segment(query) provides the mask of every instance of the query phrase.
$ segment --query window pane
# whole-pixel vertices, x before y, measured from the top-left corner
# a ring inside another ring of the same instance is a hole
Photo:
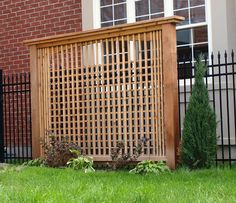
[[[110,5],[112,4],[112,0],[101,0],[101,6]]]
[[[151,19],[160,18],[160,17],[164,17],[164,13],[159,14],[151,15]]]
[[[191,16],[191,23],[205,22],[205,7],[199,7],[197,8],[193,8],[190,10]]]
[[[119,19],[127,18],[126,17],[126,4],[122,4],[114,6],[114,20]]]
[[[126,2],[126,0],[114,0],[115,5],[116,4],[119,3]]]
[[[177,45],[191,44],[191,33],[190,29],[185,29],[187,30],[178,30],[177,33]]]
[[[113,22],[110,22],[106,23],[101,23],[101,27],[106,27],[113,26]]]
[[[178,47],[177,49],[178,61],[191,61],[192,57],[191,56],[191,46],[186,46],[182,47]]]
[[[106,8],[101,8],[101,20],[102,22],[106,21],[110,21],[113,20],[112,11],[112,7],[104,7]]]
[[[202,27],[198,27],[193,29],[193,33],[194,43],[206,42],[208,41],[208,37],[207,28],[206,26]]]
[[[175,11],[174,14],[176,15],[185,17],[185,20],[180,23],[181,25],[188,24],[189,24],[189,15],[187,14],[189,14],[187,9],[185,10]]]
[[[187,8],[188,6],[188,0],[174,0],[174,9],[176,9]]]
[[[205,4],[205,0],[190,0],[190,5],[191,7]]]
[[[135,3],[136,16],[146,15],[150,13],[149,12],[148,6],[149,8],[148,0],[143,0],[135,2]]]
[[[165,11],[164,10],[164,4],[163,0],[150,0],[150,3],[151,13],[156,13]]]
[[[115,25],[123,24],[127,23],[127,20],[118,20],[120,21],[115,21]]]
[[[205,55],[204,56],[208,55],[208,44],[203,44],[199,45],[195,45],[194,48],[194,57],[195,59],[201,54]]]
[[[136,17],[136,21],[148,20],[149,18],[149,16],[144,16],[146,17]]]

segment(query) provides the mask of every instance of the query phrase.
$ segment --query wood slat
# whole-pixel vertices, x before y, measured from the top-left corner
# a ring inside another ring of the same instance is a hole
[[[82,85],[80,84],[84,81],[78,78],[81,77],[81,74],[79,74],[79,69],[81,72],[81,63],[79,67],[79,50],[78,48],[80,45],[76,43],[75,46],[75,71],[76,85],[75,83],[76,89],[76,98],[74,99],[74,103],[77,103],[77,133],[78,131],[77,138],[78,138],[77,141],[78,145],[81,145],[81,134],[84,135],[81,132],[82,129],[83,131],[83,127],[81,127],[81,123],[82,119],[80,118],[82,114],[80,112],[81,109],[80,104],[82,104],[83,100],[79,98],[81,97],[82,98],[80,91],[81,92]],[[81,60],[82,62],[82,59]]]

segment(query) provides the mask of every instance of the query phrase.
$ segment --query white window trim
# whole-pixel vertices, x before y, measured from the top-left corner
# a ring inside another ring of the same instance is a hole
[[[93,15],[94,13],[93,18],[93,25],[94,27],[93,26],[94,29],[101,28],[101,17],[100,4],[100,0],[93,0]]]
[[[132,23],[136,22],[135,13],[135,9],[128,9],[131,8],[135,8],[135,0],[127,0],[126,7],[127,5],[127,12],[128,10],[127,15],[127,23]]]
[[[166,17],[173,16],[174,15],[173,8],[173,0],[164,0],[164,16]]]
[[[212,51],[213,51],[212,34],[212,25],[211,10],[211,0],[205,0],[206,9],[205,13],[206,11],[206,22],[208,26],[208,45],[209,59],[210,59]]]

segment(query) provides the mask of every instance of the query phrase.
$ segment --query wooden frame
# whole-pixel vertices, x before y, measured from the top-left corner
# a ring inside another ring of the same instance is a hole
[[[93,156],[95,161],[110,161],[111,149],[115,147],[118,141],[124,141],[126,152],[132,154],[139,140],[144,138],[148,140],[144,147],[144,151],[139,160],[149,159],[156,160],[166,160],[171,169],[176,167],[176,153],[178,142],[178,115],[177,80],[176,47],[176,34],[175,25],[184,18],[176,16],[168,18],[164,18],[107,28],[25,41],[26,45],[30,46],[30,61],[32,82],[32,109],[33,141],[33,158],[42,155],[40,140],[45,138],[48,130],[53,131],[60,139],[65,136],[69,137],[70,141],[78,143],[86,154]]]

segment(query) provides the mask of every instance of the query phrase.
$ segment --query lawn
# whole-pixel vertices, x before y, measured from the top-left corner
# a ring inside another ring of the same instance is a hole
[[[220,169],[202,170],[191,172],[182,169],[169,174],[143,176],[126,172],[112,172],[98,171],[94,173],[87,174],[69,169],[58,169],[34,167],[28,167],[21,169],[10,170],[4,171],[0,171],[0,202],[54,202],[58,203],[69,202],[126,202],[182,202],[236,202],[236,169]]]

